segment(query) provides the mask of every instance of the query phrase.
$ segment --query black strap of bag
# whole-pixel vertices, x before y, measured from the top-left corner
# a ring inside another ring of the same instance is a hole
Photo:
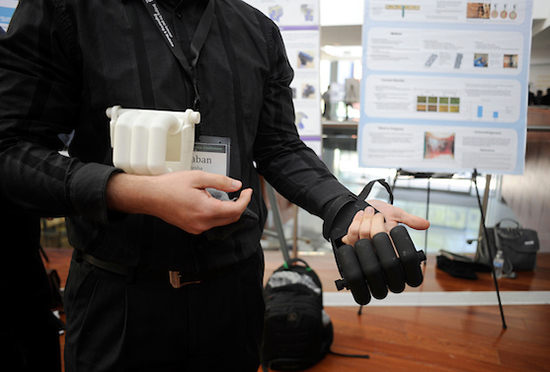
[[[496,232],[498,229],[499,236],[510,239],[513,239],[521,237],[523,235],[522,226],[516,221],[512,219],[508,218],[504,218],[496,224],[495,229]],[[516,226],[512,227],[508,227],[508,228],[501,227],[501,224],[506,221],[511,222]]]

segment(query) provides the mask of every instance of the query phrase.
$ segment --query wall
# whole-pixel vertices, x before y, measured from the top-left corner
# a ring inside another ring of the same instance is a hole
[[[550,89],[550,62],[549,64],[539,65],[531,65],[530,67],[529,80],[531,91],[535,93],[539,90],[542,90],[545,94],[548,87]]]
[[[533,229],[537,231],[541,245],[541,251],[550,252],[550,135],[550,131],[529,131],[527,137],[527,143],[524,174],[515,176],[505,175],[502,181],[502,196],[508,205],[512,209],[519,221],[524,227]],[[528,126],[550,126],[550,109],[529,107]]]

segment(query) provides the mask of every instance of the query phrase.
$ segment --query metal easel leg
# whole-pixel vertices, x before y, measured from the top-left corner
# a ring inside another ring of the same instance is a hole
[[[431,177],[428,177],[427,182],[427,192],[426,211],[426,220],[429,220],[429,207],[430,201],[431,181]],[[430,229],[426,229],[425,232],[425,247],[424,251],[427,256],[428,248],[428,230]],[[426,261],[424,261],[424,265],[426,265]]]
[[[487,209],[487,205],[490,189],[491,174],[486,176],[486,184],[483,205],[482,204],[477,185],[477,178],[478,174],[475,168],[472,177],[475,186],[477,199],[481,215],[480,237],[482,233],[485,241],[489,244],[488,235],[485,220],[485,213]],[[488,254],[489,254],[491,270],[499,306],[501,316],[502,324],[503,329],[508,329],[505,321],[498,283],[492,263],[493,257],[491,250],[492,249],[488,249]]]

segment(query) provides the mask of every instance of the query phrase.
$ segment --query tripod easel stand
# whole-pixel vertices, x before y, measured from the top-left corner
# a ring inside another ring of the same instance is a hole
[[[477,184],[477,178],[478,174],[475,168],[472,176],[472,180],[475,186],[477,199],[481,215],[481,220],[480,231],[479,236],[482,236],[485,241],[489,244],[485,215],[487,208],[490,190],[491,174],[486,175],[486,179],[485,190],[482,204]],[[501,316],[503,329],[507,329],[507,327],[504,316],[498,283],[493,266],[491,265],[491,271],[493,279]],[[492,262],[494,258],[491,249],[488,249],[488,252],[490,259],[491,264]],[[478,250],[479,246],[480,239],[478,239]]]

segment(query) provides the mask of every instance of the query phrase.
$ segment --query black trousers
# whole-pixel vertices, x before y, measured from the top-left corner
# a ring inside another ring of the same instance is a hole
[[[16,214],[21,210],[10,208],[9,202],[0,195],[0,235],[2,239],[0,257],[3,264],[0,270],[0,292],[2,296],[0,307],[0,360],[11,372],[61,372],[61,363],[59,333],[59,323],[51,312],[52,296],[46,271],[40,255],[40,221],[38,217],[33,217]]]
[[[175,289],[169,284],[167,272],[166,281],[136,277],[133,283],[124,276],[100,269],[84,261],[72,259],[64,297],[67,325],[65,349],[65,372],[107,371],[170,371],[191,372],[226,371],[257,372],[260,363],[259,355],[263,327],[264,303],[262,294],[264,265],[262,248],[254,256],[237,264],[221,276]]]
[[[59,332],[59,324],[56,320],[51,312],[37,311],[25,311],[16,315],[18,311],[19,307],[11,313],[11,317],[3,319],[0,334],[0,354],[2,362],[10,372],[61,372],[61,367]]]

